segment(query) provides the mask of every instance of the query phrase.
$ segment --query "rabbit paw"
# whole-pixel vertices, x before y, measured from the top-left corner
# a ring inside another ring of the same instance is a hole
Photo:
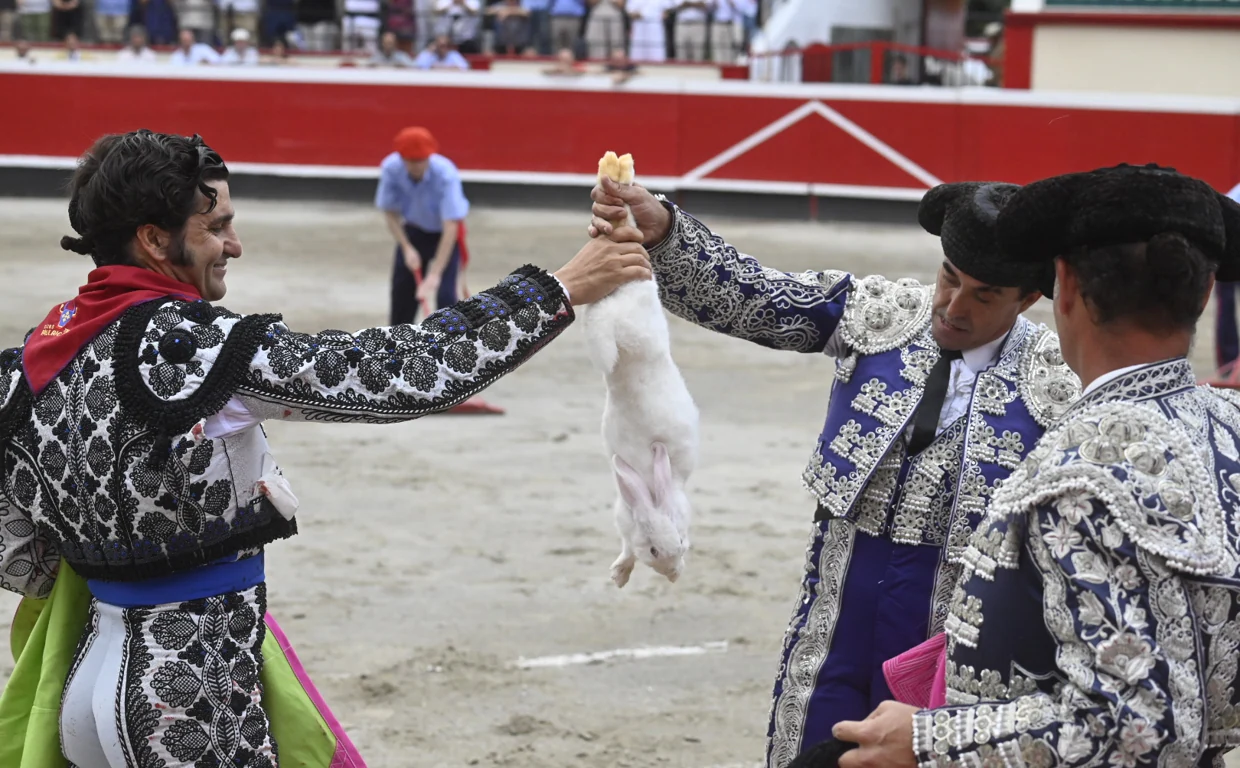
[[[636,558],[630,554],[622,554],[613,564],[611,568],[611,578],[618,588],[622,588],[628,583],[636,562]]]

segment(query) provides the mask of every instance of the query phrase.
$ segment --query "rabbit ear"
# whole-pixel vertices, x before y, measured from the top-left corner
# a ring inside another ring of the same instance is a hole
[[[634,469],[618,455],[613,455],[613,462],[614,471],[619,491],[623,500],[630,508],[645,507],[654,507],[650,491],[638,472]]]
[[[655,505],[660,505],[671,496],[674,489],[670,460],[666,447],[663,443],[657,442],[652,444],[653,460],[653,478],[654,484],[653,493]]]

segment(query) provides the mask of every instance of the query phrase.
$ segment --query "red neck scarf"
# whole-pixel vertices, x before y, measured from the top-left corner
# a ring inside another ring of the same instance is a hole
[[[34,330],[24,348],[23,366],[27,381],[33,394],[38,395],[69,363],[87,343],[91,341],[126,310],[140,303],[172,296],[192,300],[201,300],[199,292],[192,286],[143,268],[131,266],[107,266],[90,271],[87,284],[80,287],[76,297],[52,309],[44,321]]]

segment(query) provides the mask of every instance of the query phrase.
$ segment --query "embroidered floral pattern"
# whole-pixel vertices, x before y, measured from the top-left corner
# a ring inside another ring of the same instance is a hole
[[[1240,742],[1240,718],[1235,684],[1240,647],[1240,569],[1237,565],[1236,495],[1230,478],[1240,470],[1233,447],[1240,432],[1239,403],[1193,385],[1187,362],[1179,360],[1138,369],[1091,393],[1051,430],[1000,490],[968,549],[949,618],[948,707],[915,716],[915,748],[922,766],[977,765],[997,754],[1029,760],[1028,748],[1035,744],[1057,765],[1204,765]],[[1006,630],[1030,589],[1040,593],[1044,625],[1028,624],[1018,642]]]
[[[93,340],[33,401],[20,377],[20,354],[0,353],[3,398],[0,409],[0,586],[37,592],[48,587],[46,563],[62,555],[86,578],[135,579],[161,575],[295,534],[296,522],[280,514],[255,488],[269,447],[259,428],[212,440],[203,433],[203,422],[236,396],[259,418],[384,423],[411,419],[452,407],[517,367],[573,320],[557,281],[539,269],[525,266],[488,291],[436,313],[421,324],[367,329],[354,335],[334,330],[312,335],[292,332],[274,315],[238,315],[204,302],[164,301],[138,304]]]

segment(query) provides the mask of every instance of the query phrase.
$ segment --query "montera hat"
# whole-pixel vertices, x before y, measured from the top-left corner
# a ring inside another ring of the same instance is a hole
[[[940,185],[930,190],[922,199],[918,212],[919,223],[928,232],[940,237],[944,254],[951,264],[972,278],[992,286],[1036,288],[1048,297],[1052,295],[1054,280],[1053,265],[1014,260],[1001,251],[996,236],[996,223],[1000,212],[1020,187],[1013,184],[982,182],[964,182]]]
[[[1024,186],[1007,202],[998,220],[997,235],[1000,246],[1009,257],[1030,263],[1051,263],[1055,258],[1077,248],[1092,248],[1148,241],[1158,234],[1179,233],[1217,266],[1216,278],[1225,281],[1240,280],[1240,205],[1200,180],[1157,165],[1135,166],[1123,165],[1052,177]]]

